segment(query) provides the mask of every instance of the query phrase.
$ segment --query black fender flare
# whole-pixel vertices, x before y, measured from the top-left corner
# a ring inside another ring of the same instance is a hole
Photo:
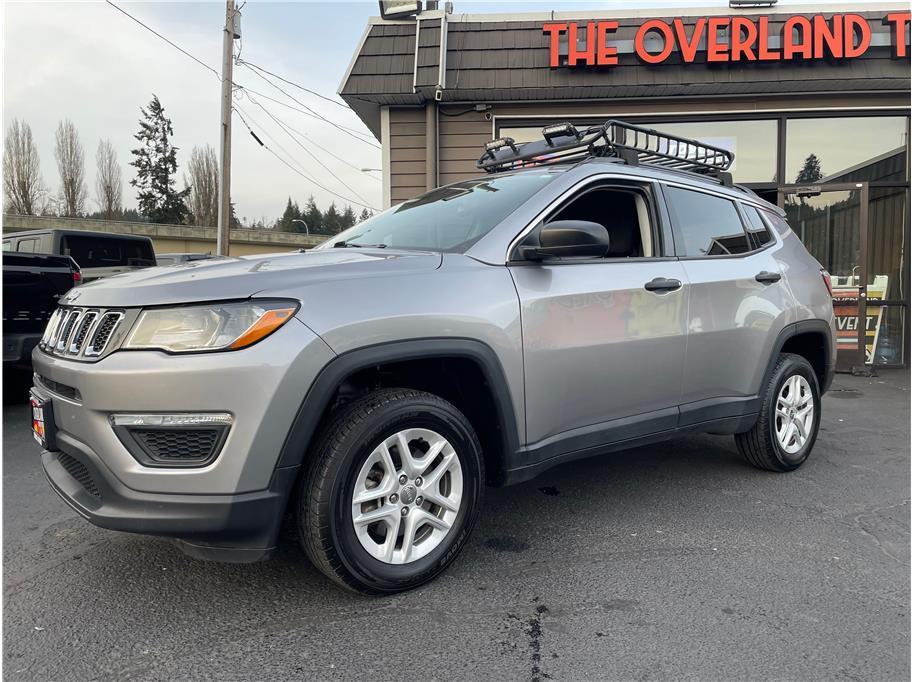
[[[476,340],[460,338],[427,338],[386,343],[364,347],[341,354],[329,362],[320,372],[307,391],[281,449],[276,468],[293,467],[301,465],[324,412],[338,387],[347,378],[358,371],[378,365],[418,359],[467,358],[478,364],[491,390],[498,414],[501,435],[502,459],[507,458],[519,448],[519,436],[515,414],[507,380],[501,363],[495,352],[486,344]]]
[[[823,395],[831,385],[835,369],[835,357],[832,357],[832,332],[829,325],[826,321],[818,319],[809,319],[788,324],[779,333],[774,344],[772,352],[758,392],[758,397],[762,395],[764,388],[768,383],[776,364],[779,355],[788,339],[801,334],[810,333],[817,333],[822,334],[825,340],[824,347],[824,379],[819,386],[820,394]]]

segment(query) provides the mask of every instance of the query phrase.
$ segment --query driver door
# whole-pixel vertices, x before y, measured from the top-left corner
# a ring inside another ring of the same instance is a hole
[[[660,235],[654,188],[649,184],[629,184],[597,187],[598,195],[593,197],[591,187],[580,191],[543,221],[569,218],[590,220],[604,225],[610,236],[609,254],[605,258],[510,263],[510,270],[520,299],[525,375],[527,440],[531,463],[561,453],[597,446],[675,428],[681,392],[689,288],[682,265],[667,254]],[[678,284],[665,289],[645,288],[659,279]]]

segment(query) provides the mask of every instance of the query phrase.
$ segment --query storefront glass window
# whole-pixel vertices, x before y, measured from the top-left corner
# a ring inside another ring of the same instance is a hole
[[[775,120],[738,120],[732,121],[670,123],[666,122],[650,122],[643,125],[666,133],[699,140],[734,152],[735,161],[731,171],[735,181],[741,183],[775,183],[776,179],[777,125]],[[501,128],[499,135],[511,137],[518,143],[541,139],[541,126]],[[587,124],[579,123],[580,127]]]
[[[773,120],[737,120],[733,121],[666,123],[656,122],[644,125],[660,131],[686,138],[690,138],[732,151],[736,157],[731,170],[734,181],[741,183],[776,183],[777,122]]]
[[[907,117],[872,117],[790,119],[786,124],[786,183],[802,184],[817,183],[837,183],[867,181],[905,181]]]
[[[867,269],[869,297],[892,300],[905,300],[909,294],[903,264],[903,254],[907,252],[907,230],[903,228],[906,218],[907,188],[901,187],[880,188],[872,187],[869,191],[868,220],[868,265]]]
[[[898,305],[877,306],[875,301],[870,301],[868,305],[869,328],[873,328],[873,333],[871,357],[868,359],[869,363],[877,365],[903,365],[905,360],[904,343],[904,332],[906,321],[906,310],[904,306]]]

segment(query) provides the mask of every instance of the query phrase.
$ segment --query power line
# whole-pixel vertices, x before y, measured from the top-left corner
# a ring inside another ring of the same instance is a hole
[[[236,89],[245,90],[258,95],[276,103],[308,116],[327,122],[350,135],[359,141],[379,149],[381,148],[371,141],[360,137],[356,137],[355,134],[363,135],[364,133],[329,120],[311,109],[305,104],[290,95],[267,79],[251,69],[251,72],[262,78],[285,94],[307,110],[302,110],[262,93],[247,87],[234,80],[232,84]],[[174,48],[211,72],[222,82],[222,78],[218,71],[128,12],[117,5],[111,0],[105,0],[109,5]],[[240,61],[241,63],[250,67],[250,62]]]
[[[213,68],[184,49],[175,43],[123,9],[110,0],[104,0],[112,7],[126,16],[130,19],[155,35],[182,53],[210,71],[221,81],[222,79],[219,73]]]
[[[309,111],[305,111],[280,100],[248,87],[238,84],[236,81],[234,84],[238,90],[244,91],[251,93],[287,108],[291,110],[322,121],[321,117]],[[369,140],[360,138],[356,138],[357,140],[375,148],[380,150],[380,147]],[[353,133],[364,134],[356,130],[338,124],[336,126]]]
[[[350,111],[350,107],[344,103],[323,95],[315,91],[293,82],[266,69],[250,62],[238,59],[238,63],[242,64],[272,76],[277,79],[283,82],[313,95]]]
[[[296,144],[316,162],[340,184],[361,200],[365,201],[364,197],[359,194],[356,190],[346,183],[340,178],[291,133],[289,129],[270,112],[258,102],[251,98],[251,102],[257,106],[285,132],[292,140]]]
[[[314,146],[341,163],[376,181],[381,181],[376,176],[366,173],[362,169],[336,154],[318,143],[305,133],[293,128],[283,121],[277,118],[268,111],[258,102],[248,95],[249,100],[258,106],[262,109],[281,127],[288,133],[293,133],[299,136]]]
[[[295,102],[314,115],[352,137],[362,142],[367,142],[363,139],[356,136],[348,129],[323,116],[293,96],[276,84],[252,68],[244,61],[243,65],[248,66],[251,72],[269,84],[290,99]]]
[[[375,211],[380,210],[375,207],[368,204],[356,201],[348,197],[342,195],[326,187],[301,170],[297,168],[287,161],[262,141],[247,121],[241,109],[235,104],[234,110],[257,143],[271,154],[287,167],[294,172],[318,187],[338,198],[352,204]],[[283,148],[264,130],[263,132],[275,143],[275,145],[289,156],[292,156]],[[247,117],[253,120],[248,113]]]

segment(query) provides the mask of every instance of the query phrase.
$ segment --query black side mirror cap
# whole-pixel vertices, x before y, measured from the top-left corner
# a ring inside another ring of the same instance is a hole
[[[603,225],[591,221],[575,220],[559,220],[544,225],[538,232],[538,245],[530,244],[519,247],[518,253],[524,260],[539,261],[562,258],[601,258],[608,254],[610,244],[608,232]]]

